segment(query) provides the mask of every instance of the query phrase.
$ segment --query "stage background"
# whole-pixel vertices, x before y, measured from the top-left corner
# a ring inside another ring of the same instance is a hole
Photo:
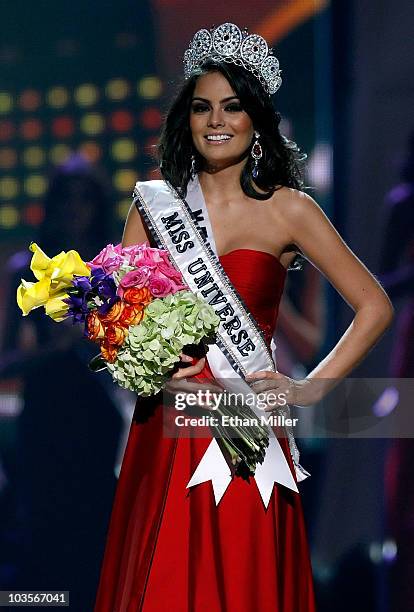
[[[231,20],[265,36],[275,49],[283,72],[283,84],[274,101],[283,118],[282,128],[308,155],[306,179],[311,191],[350,246],[375,275],[379,275],[386,212],[384,202],[387,193],[398,183],[407,140],[412,129],[414,44],[412,35],[413,5],[411,1],[369,0],[362,2],[339,0],[258,0],[252,2],[185,0],[124,0],[87,3],[77,0],[62,2],[17,0],[0,6],[0,322],[3,340],[2,365],[7,364],[9,347],[4,344],[10,314],[7,305],[11,257],[37,239],[45,217],[44,200],[56,165],[63,164],[75,153],[80,153],[94,166],[110,202],[102,212],[107,218],[109,240],[119,242],[135,181],[158,177],[153,155],[163,115],[181,77],[181,56],[196,29]],[[320,610],[345,609],[383,611],[392,610],[388,590],[389,569],[396,555],[387,553],[390,536],[384,527],[384,484],[386,445],[379,441],[327,441],[303,439],[303,463],[313,474],[302,486]],[[24,588],[21,556],[25,511],[18,484],[20,471],[26,469],[19,456],[18,423],[24,412],[21,377],[15,372],[10,376],[3,373],[0,392],[0,588]],[[86,488],[77,492],[91,511],[88,520],[102,512],[104,517],[86,570],[72,566],[80,552],[74,552],[48,589],[69,583],[78,592],[74,609],[91,610],[104,542],[104,532],[131,412],[131,398],[116,395],[110,408],[113,427],[97,419],[92,429],[81,414],[76,412],[77,438],[72,440],[74,452],[81,441],[89,446],[89,452],[105,453],[104,440],[115,450],[102,498]],[[306,364],[295,363],[297,373],[308,369],[331,347],[350,322],[353,313],[322,279],[319,286],[324,306],[321,348]],[[353,375],[382,377],[389,374],[389,356],[395,332],[395,325]],[[291,281],[289,297],[300,306],[303,276]],[[57,426],[59,422],[59,405],[55,405]],[[397,312],[405,303],[396,299]],[[53,507],[54,499],[44,501]],[[72,247],[62,242],[61,249]]]

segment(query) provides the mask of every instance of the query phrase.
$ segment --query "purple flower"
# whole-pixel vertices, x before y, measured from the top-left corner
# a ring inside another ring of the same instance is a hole
[[[82,295],[78,293],[71,289],[69,292],[69,297],[63,300],[63,301],[69,305],[69,308],[67,312],[67,317],[72,319],[73,324],[77,323],[84,322],[89,311],[89,309],[85,297],[87,294]]]
[[[77,288],[81,292],[85,293],[91,290],[92,288],[90,280],[90,277],[82,276],[74,276],[73,281],[73,286]]]
[[[94,268],[90,277],[79,276],[75,276],[73,280],[73,286],[69,291],[69,296],[65,301],[69,306],[67,316],[72,317],[73,323],[85,322],[87,314],[96,309],[101,314],[106,314],[115,302],[119,299],[116,294],[116,286],[111,274],[106,274],[102,268]]]
[[[97,310],[98,310],[99,314],[101,314],[105,315],[111,308],[120,298],[115,295],[116,296],[110,297],[106,300],[108,301],[103,302],[103,304],[99,306]]]
[[[94,295],[106,301],[112,299],[116,297],[116,285],[114,280],[111,274],[106,274],[101,268],[96,268],[91,275],[91,281],[92,291]]]

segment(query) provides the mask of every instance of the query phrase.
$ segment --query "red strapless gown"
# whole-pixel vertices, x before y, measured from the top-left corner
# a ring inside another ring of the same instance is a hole
[[[190,489],[185,488],[211,440],[203,438],[163,438],[162,406],[140,401],[135,411],[116,492],[94,612],[315,612],[312,574],[300,495],[282,486],[275,486],[269,505],[266,510],[253,477],[248,481],[235,477],[216,507],[211,482],[202,483]],[[275,323],[286,274],[285,269],[273,255],[243,248],[219,258],[226,272],[270,342]],[[280,437],[280,442],[293,471],[287,440]]]

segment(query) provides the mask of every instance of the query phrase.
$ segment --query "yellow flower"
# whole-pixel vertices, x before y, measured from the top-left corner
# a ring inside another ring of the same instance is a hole
[[[32,243],[29,247],[33,254],[30,267],[38,282],[28,282],[23,279],[17,290],[17,302],[25,317],[32,310],[41,306],[45,307],[46,314],[57,321],[61,321],[68,309],[68,305],[61,300],[68,297],[67,290],[72,284],[74,275],[89,276],[91,271],[76,251],[71,250],[66,253],[63,251],[52,258],[48,257],[36,243]]]
[[[46,315],[50,316],[54,321],[59,322],[64,319],[68,309],[68,304],[62,301],[68,297],[69,297],[67,293],[59,297],[52,298],[47,301],[45,305],[45,309]]]
[[[21,283],[17,290],[17,301],[18,305],[22,311],[24,316],[28,315],[30,311],[46,303],[49,297],[50,281],[46,278],[41,281],[35,283],[33,282],[28,282],[22,279]]]

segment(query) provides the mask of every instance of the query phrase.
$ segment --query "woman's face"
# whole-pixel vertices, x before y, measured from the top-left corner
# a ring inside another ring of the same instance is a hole
[[[219,72],[212,72],[201,76],[197,80],[191,105],[190,118],[190,127],[195,148],[206,161],[208,166],[218,169],[240,162],[252,142],[254,131],[253,124],[249,116],[241,107],[240,101],[232,87],[225,77]]]

